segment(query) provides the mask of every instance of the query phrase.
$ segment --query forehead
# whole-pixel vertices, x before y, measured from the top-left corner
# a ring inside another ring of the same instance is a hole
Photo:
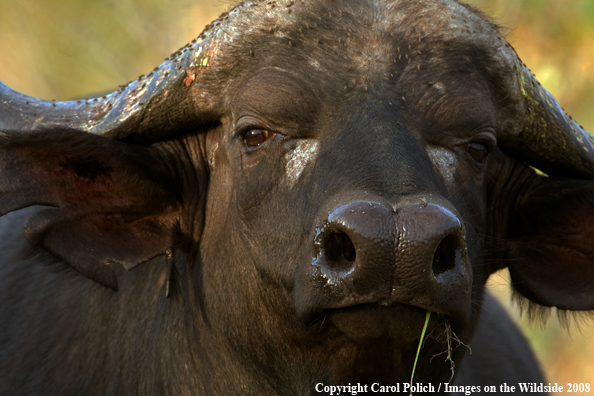
[[[364,64],[370,58],[382,62],[393,60],[393,43],[400,41],[404,44],[417,41],[416,47],[430,48],[432,42],[470,41],[491,46],[494,36],[500,38],[496,26],[485,19],[480,12],[451,0],[408,1],[404,0],[295,0],[247,2],[233,9],[220,20],[223,32],[221,39],[226,44],[237,43],[252,52],[281,44],[291,47],[303,46],[309,49],[324,47],[323,53],[330,57],[339,56]]]
[[[512,114],[519,99],[517,92],[506,92],[516,85],[513,52],[496,27],[478,12],[454,1],[358,0],[290,0],[246,3],[234,9],[220,21],[221,27],[217,40],[220,44],[212,63],[213,69],[222,74],[218,81],[233,81],[226,84],[226,97],[231,101],[237,98],[237,91],[251,86],[249,96],[264,93],[268,101],[279,102],[282,91],[275,88],[279,81],[271,76],[259,77],[264,70],[285,69],[287,79],[309,86],[316,99],[334,111],[341,105],[348,112],[363,101],[386,105],[403,116],[414,113],[414,119],[421,115],[439,130],[449,125],[459,112],[466,116],[469,106],[485,108],[488,101]],[[268,78],[270,83],[266,85],[259,80]]]
[[[276,1],[249,2],[237,7],[220,20],[219,47],[212,63],[224,74],[240,82],[262,69],[271,67],[290,68],[308,73],[318,84],[338,86],[349,89],[372,89],[374,85],[386,85],[382,81],[397,80],[414,73],[417,80],[420,71],[433,74],[464,73],[476,76],[485,76],[484,68],[494,57],[505,58],[507,44],[493,24],[486,20],[476,11],[454,1],[356,0],[322,1],[304,0]]]

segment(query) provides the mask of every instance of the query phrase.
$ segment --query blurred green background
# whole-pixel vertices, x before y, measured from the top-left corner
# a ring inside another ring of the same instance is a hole
[[[165,58],[198,35],[204,26],[229,7],[229,2],[218,0],[0,0],[0,79],[16,90],[36,97],[61,100],[83,97],[110,90],[151,70]],[[510,41],[520,56],[541,82],[571,115],[589,131],[594,131],[594,0],[472,0],[468,2],[485,12],[505,27]],[[594,323],[587,323],[579,330],[574,325],[569,332],[560,327],[554,314],[545,327],[528,323],[509,303],[509,279],[504,271],[491,277],[490,286],[508,307],[531,341],[544,367],[548,381],[561,384],[590,382],[594,388]]]

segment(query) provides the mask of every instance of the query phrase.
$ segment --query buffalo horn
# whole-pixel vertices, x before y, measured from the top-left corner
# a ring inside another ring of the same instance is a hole
[[[79,130],[105,136],[111,139],[125,139],[141,142],[155,142],[176,134],[180,134],[207,122],[209,117],[209,102],[215,100],[203,91],[198,95],[190,95],[190,88],[199,75],[207,69],[216,50],[216,37],[220,29],[217,22],[203,32],[200,37],[174,54],[149,74],[129,83],[111,94],[89,100],[69,101],[52,101],[35,98],[17,92],[0,82],[0,131],[29,131],[52,130],[63,128]]]
[[[594,178],[594,137],[574,121],[560,106],[556,100],[535,78],[528,68],[517,58],[517,74],[525,111],[523,126],[519,133],[509,133],[499,139],[501,147],[506,151],[547,174],[554,176],[573,178]]]

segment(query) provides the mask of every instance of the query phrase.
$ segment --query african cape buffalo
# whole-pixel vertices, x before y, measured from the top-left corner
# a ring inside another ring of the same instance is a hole
[[[35,99],[0,85],[0,215],[2,263],[0,267],[0,395],[316,395],[316,385],[408,384],[427,311],[431,314],[414,381],[437,386],[451,380],[462,386],[543,380],[529,348],[508,317],[483,287],[490,274],[508,266],[516,291],[538,306],[583,311],[594,309],[594,139],[570,118],[521,62],[496,25],[478,11],[455,0],[269,0],[244,2],[221,16],[196,39],[149,73],[104,97],[80,101],[57,102]]]

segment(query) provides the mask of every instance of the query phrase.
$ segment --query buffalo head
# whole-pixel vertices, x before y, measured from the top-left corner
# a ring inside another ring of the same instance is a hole
[[[427,310],[432,314],[415,379],[442,383],[450,378],[452,364],[461,360],[465,347],[447,349],[453,339],[469,344],[480,313],[485,283],[491,273],[508,266],[515,289],[536,304],[570,310],[594,310],[594,183],[594,139],[566,114],[526,68],[494,24],[472,8],[453,0],[422,1],[323,0],[281,1],[247,1],[223,15],[193,41],[147,75],[104,97],[80,102],[51,102],[27,97],[1,85],[0,118],[0,213],[40,204],[24,224],[30,250],[43,251],[107,288],[94,287],[89,279],[62,279],[59,287],[91,290],[78,297],[111,312],[134,312],[117,320],[123,334],[142,332],[146,318],[168,318],[158,345],[169,354],[186,357],[190,367],[179,376],[182,390],[192,382],[207,395],[219,392],[312,393],[316,383],[346,384],[352,382],[391,384],[408,381]],[[79,326],[87,313],[69,323]]]

